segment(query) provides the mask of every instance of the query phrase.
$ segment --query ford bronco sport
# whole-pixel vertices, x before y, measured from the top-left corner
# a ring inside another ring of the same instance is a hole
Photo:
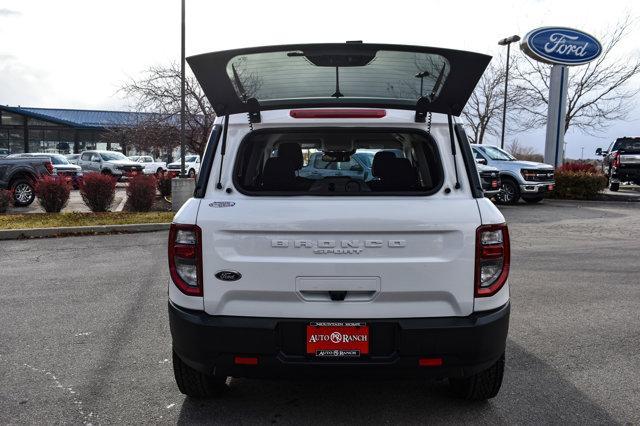
[[[510,308],[507,278],[510,264],[509,233],[503,216],[483,194],[473,156],[462,126],[455,121],[491,58],[481,54],[428,47],[348,43],[336,44],[272,46],[211,53],[188,58],[189,63],[218,116],[206,148],[194,195],[177,213],[169,233],[169,312],[175,379],[182,393],[196,397],[214,396],[225,390],[227,377],[257,377],[375,375],[446,378],[457,395],[473,400],[495,397],[502,382]],[[323,163],[349,163],[354,156],[372,152],[371,180],[359,174],[326,173],[316,178],[301,176],[300,171],[319,155]]]

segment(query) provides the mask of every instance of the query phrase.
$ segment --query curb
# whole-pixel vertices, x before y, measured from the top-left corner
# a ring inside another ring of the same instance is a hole
[[[170,225],[169,223],[149,223],[147,224],[104,225],[88,226],[45,228],[16,229],[6,230],[0,230],[0,240],[8,240],[32,238],[40,238],[89,234],[131,233],[148,232],[168,230]]]

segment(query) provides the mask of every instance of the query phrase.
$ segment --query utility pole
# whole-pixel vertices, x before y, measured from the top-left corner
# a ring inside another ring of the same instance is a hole
[[[504,94],[503,111],[502,122],[501,143],[500,147],[504,149],[505,127],[506,120],[507,100],[508,81],[509,73],[510,49],[510,43],[521,41],[519,35],[514,35],[512,36],[501,40],[497,43],[502,46],[507,46],[506,68],[505,73],[505,83]]]
[[[180,123],[180,144],[181,166],[181,170],[180,177],[186,177],[185,164],[185,88],[185,0],[181,0],[181,100]]]
[[[184,203],[193,195],[195,187],[195,180],[187,178],[186,174],[185,165],[185,111],[186,107],[185,102],[185,0],[181,0],[181,83],[180,137],[180,153],[181,161],[180,176],[171,180],[172,190],[172,211],[177,212]]]

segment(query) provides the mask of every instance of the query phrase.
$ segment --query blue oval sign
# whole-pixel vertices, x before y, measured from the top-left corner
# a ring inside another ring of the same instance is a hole
[[[521,49],[529,56],[539,61],[553,64],[570,65],[580,65],[585,64],[597,58],[602,53],[602,47],[599,41],[594,37],[584,32],[569,28],[559,27],[544,27],[533,30],[526,35],[521,44]]]

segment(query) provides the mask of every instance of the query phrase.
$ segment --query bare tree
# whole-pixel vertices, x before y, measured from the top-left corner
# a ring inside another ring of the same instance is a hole
[[[524,146],[517,140],[519,139],[514,139],[511,143],[507,145],[507,151],[519,160],[528,161],[543,162],[543,155],[535,151],[535,149],[529,146]]]
[[[635,22],[627,18],[601,37],[603,48],[601,56],[589,64],[577,67],[570,67],[569,74],[567,109],[565,121],[565,133],[571,126],[589,134],[597,133],[607,128],[613,121],[625,119],[633,106],[633,98],[639,93],[640,89],[631,87],[631,80],[640,73],[640,59],[616,55],[617,48],[621,41],[630,36]],[[540,127],[546,124],[550,73],[551,66],[526,57],[514,62],[514,90],[517,94],[514,101],[518,124],[521,129],[527,129]]]
[[[500,129],[500,114],[502,113],[504,88],[504,69],[499,62],[496,63],[492,62],[487,68],[477,85],[462,113],[462,116],[470,132],[468,136],[471,143],[482,144],[486,135],[498,136]]]
[[[179,128],[174,117],[164,117],[157,114],[139,114],[137,119],[125,126],[120,125],[107,128],[107,131],[100,137],[104,142],[119,143],[123,150],[133,147],[138,151],[152,153],[156,157],[162,157],[170,161],[172,150],[178,146],[179,136]]]
[[[148,68],[140,79],[133,79],[123,85],[121,91],[126,95],[132,98],[136,109],[140,111],[156,113],[157,117],[161,117],[161,121],[155,120],[142,124],[143,128],[153,128],[157,135],[160,129],[164,139],[170,136],[175,138],[175,146],[179,140],[179,133],[175,133],[167,127],[167,123],[173,123],[177,129],[179,125],[180,113],[181,86],[180,81],[180,65],[172,62],[169,66],[155,66]],[[186,102],[185,116],[186,126],[185,142],[188,148],[195,153],[202,154],[216,115],[195,78],[191,75],[187,75],[185,84]]]

